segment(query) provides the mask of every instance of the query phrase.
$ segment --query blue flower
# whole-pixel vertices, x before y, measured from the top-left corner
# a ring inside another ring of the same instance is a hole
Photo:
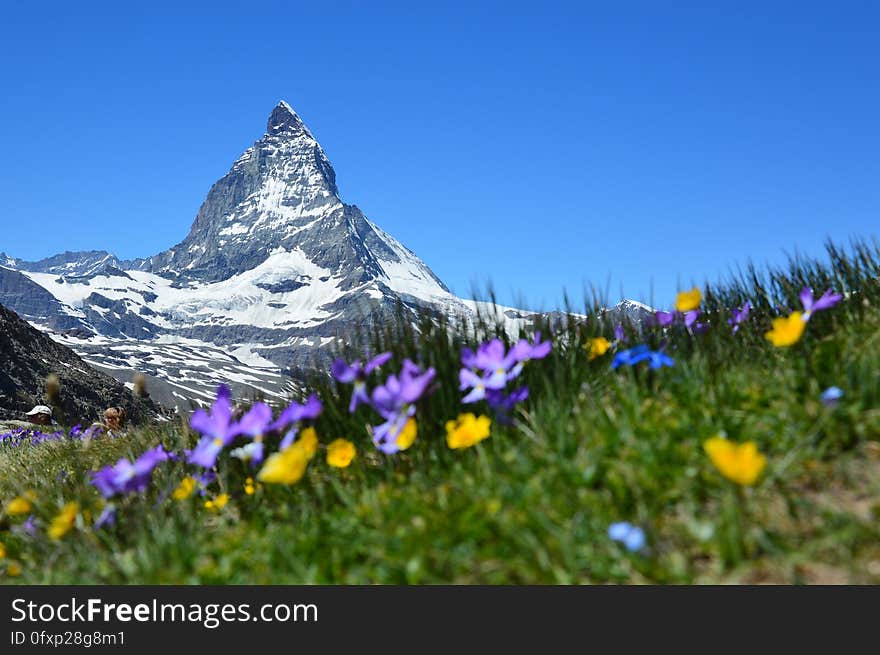
[[[609,526],[608,533],[609,538],[613,540],[621,543],[631,552],[637,552],[643,549],[646,543],[644,531],[640,527],[635,526],[628,522],[617,522]]]
[[[611,369],[616,369],[621,366],[633,366],[642,361],[648,361],[651,369],[658,369],[664,366],[674,366],[674,360],[661,350],[659,351],[651,351],[647,345],[641,344],[630,349],[621,351],[616,354],[611,365]]]
[[[827,407],[835,407],[843,396],[844,392],[839,388],[835,386],[831,386],[821,393],[820,398],[821,402]]]

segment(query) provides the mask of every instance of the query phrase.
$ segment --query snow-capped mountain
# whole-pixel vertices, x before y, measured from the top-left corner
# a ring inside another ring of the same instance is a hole
[[[292,108],[283,100],[271,112],[265,134],[236,160],[227,174],[212,186],[186,238],[176,246],[148,258],[125,262],[104,251],[66,253],[36,262],[25,262],[0,253],[0,301],[81,354],[90,363],[126,381],[136,369],[170,385],[161,399],[208,397],[217,381],[224,378],[270,395],[288,393],[291,381],[279,372],[310,365],[325,357],[330,344],[354,328],[391,319],[399,303],[412,309],[430,307],[447,314],[470,316],[473,307],[454,296],[416,255],[366,218],[357,207],[341,202],[334,170],[318,142]]]
[[[31,263],[0,253],[0,302],[83,357],[88,363],[126,383],[136,370],[148,376],[153,398],[171,407],[210,400],[218,383],[228,382],[239,395],[287,396],[296,384],[290,372],[328,363],[330,348],[355,329],[392,320],[400,306],[414,312],[422,308],[467,320],[479,312],[495,315],[512,333],[534,314],[509,308],[497,308],[456,298],[419,257],[369,220],[358,208],[340,200],[335,172],[320,145],[290,105],[282,101],[271,112],[265,134],[236,160],[227,174],[211,187],[184,241],[152,257],[124,262],[106,251],[68,252]]]

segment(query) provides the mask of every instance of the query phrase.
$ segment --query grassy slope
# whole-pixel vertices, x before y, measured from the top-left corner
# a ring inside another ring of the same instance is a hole
[[[340,435],[356,441],[359,455],[347,470],[330,469],[320,452],[303,480],[291,488],[262,487],[252,497],[243,493],[244,465],[222,458],[218,482],[233,498],[218,514],[205,510],[199,497],[177,502],[168,497],[187,469],[179,461],[158,468],[151,490],[118,503],[121,518],[115,527],[95,531],[89,526],[100,506],[98,494],[87,482],[87,472],[161,442],[171,449],[192,445],[194,437],[177,427],[143,429],[124,438],[0,448],[0,501],[31,488],[38,494],[34,512],[44,526],[64,502],[77,499],[84,509],[74,530],[59,542],[24,535],[16,528],[22,519],[0,519],[0,536],[10,560],[22,565],[21,583],[230,583],[335,583],[842,582],[880,583],[880,292],[876,252],[859,245],[847,256],[831,248],[832,267],[798,260],[787,271],[749,272],[721,289],[709,289],[704,305],[714,329],[697,338],[678,330],[666,336],[676,366],[652,373],[644,369],[609,370],[610,354],[589,363],[582,346],[587,338],[610,328],[592,323],[558,330],[550,358],[528,364],[524,376],[533,393],[511,428],[493,426],[492,437],[466,452],[448,450],[441,425],[460,411],[457,375],[459,345],[448,341],[442,329],[426,331],[420,339],[410,334],[373,335],[373,352],[382,342],[395,344],[394,370],[405,353],[437,368],[440,386],[419,408],[420,434],[412,449],[391,458],[374,451],[363,426],[379,422],[367,407],[349,417],[346,391],[315,382],[326,407],[316,426],[323,445]],[[813,317],[803,341],[789,349],[775,349],[763,338],[775,305],[797,307],[796,292],[805,281],[818,290],[830,286],[853,293],[843,304]],[[702,450],[702,441],[722,430],[735,441],[755,440],[770,462],[756,487],[740,489],[720,476]],[[649,549],[632,555],[606,537],[609,523],[627,519],[646,528]],[[758,306],[752,322],[732,336],[723,310],[748,297]],[[823,408],[817,396],[828,385],[841,386],[846,395],[837,409]],[[655,346],[662,335],[656,329],[645,336]]]

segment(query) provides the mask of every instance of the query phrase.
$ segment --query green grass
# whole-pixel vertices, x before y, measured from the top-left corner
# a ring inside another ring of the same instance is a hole
[[[19,578],[0,573],[4,582],[41,583],[549,583],[880,582],[880,254],[875,246],[858,242],[846,251],[829,244],[829,265],[795,258],[785,270],[748,270],[725,284],[704,289],[704,305],[712,330],[701,336],[647,329],[643,340],[656,346],[664,337],[676,366],[652,372],[643,368],[610,370],[611,353],[590,362],[583,347],[589,337],[610,333],[613,326],[590,320],[557,326],[551,357],[528,364],[523,376],[532,393],[509,427],[494,423],[491,437],[472,449],[451,452],[445,444],[444,422],[463,411],[487,412],[484,406],[462,408],[456,379],[461,343],[442,326],[423,321],[419,332],[400,324],[363,336],[373,353],[388,343],[396,356],[383,373],[396,370],[405,355],[437,368],[439,386],[419,407],[419,437],[409,451],[388,457],[374,450],[364,426],[380,422],[368,407],[348,415],[348,392],[321,376],[310,383],[326,404],[316,426],[322,445],[343,436],[357,443],[358,455],[349,469],[330,469],[321,450],[300,482],[290,487],[262,486],[253,496],[243,493],[246,466],[223,456],[212,493],[229,492],[231,502],[216,514],[203,508],[204,497],[175,501],[168,496],[189,469],[181,461],[160,465],[147,492],[116,501],[120,518],[114,527],[97,531],[91,527],[102,501],[88,481],[88,472],[162,442],[171,450],[191,447],[196,437],[178,425],[138,429],[121,438],[0,447],[0,502],[32,489],[37,497],[33,512],[43,529],[64,503],[78,500],[82,509],[74,529],[58,542],[21,532],[22,517],[0,517],[0,538],[9,561],[22,567]],[[797,309],[797,292],[805,282],[819,291],[830,286],[849,295],[838,307],[814,315],[801,342],[788,349],[775,349],[763,337],[778,306]],[[721,476],[703,452],[702,441],[720,432],[736,442],[754,440],[769,461],[756,486],[741,488]],[[648,549],[635,555],[607,538],[608,525],[624,519],[642,526],[648,535]],[[734,336],[726,324],[727,309],[747,299],[756,306],[752,321]],[[819,392],[834,384],[846,393],[837,409],[823,407]],[[464,340],[470,344],[498,328],[483,324]]]

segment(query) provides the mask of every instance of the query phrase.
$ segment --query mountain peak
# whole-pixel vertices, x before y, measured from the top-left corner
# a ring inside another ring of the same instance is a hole
[[[310,133],[294,109],[285,100],[280,100],[271,113],[267,125],[267,133],[273,135],[288,131],[302,133]]]

